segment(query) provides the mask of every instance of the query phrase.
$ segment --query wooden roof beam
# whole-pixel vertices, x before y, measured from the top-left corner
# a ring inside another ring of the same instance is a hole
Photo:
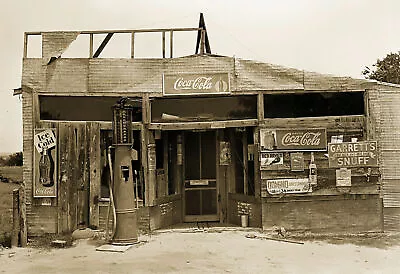
[[[104,40],[103,40],[101,44],[94,54],[93,53],[93,58],[97,58],[101,53],[113,35],[114,33],[110,32],[112,33],[108,33]]]

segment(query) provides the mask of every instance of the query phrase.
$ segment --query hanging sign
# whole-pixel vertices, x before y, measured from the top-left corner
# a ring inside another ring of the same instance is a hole
[[[304,160],[304,156],[302,152],[295,152],[297,153],[292,153],[290,154],[291,164],[291,171],[304,171],[304,165],[305,167]]]
[[[229,165],[231,161],[231,152],[229,142],[221,141],[220,144],[220,165]]]
[[[35,129],[34,140],[34,144],[36,148],[34,151],[34,174],[33,193],[33,197],[37,198],[40,197],[57,197],[57,179],[56,170],[57,163],[56,150],[56,139],[54,134],[53,129]]]
[[[339,187],[343,187],[343,186],[347,187],[351,186],[351,169],[343,168],[339,168],[341,169],[336,170],[336,186]]]
[[[269,194],[273,195],[278,194],[286,194],[305,193],[312,192],[312,188],[309,182],[308,178],[289,178],[287,179],[277,179],[263,180],[262,185],[262,193],[266,194],[265,193],[265,189]]]
[[[378,166],[377,141],[361,141],[359,142],[333,143],[329,143],[328,146],[329,168],[355,167],[366,167],[370,166],[374,167]]]
[[[322,128],[315,128],[313,129],[277,129],[273,130],[269,129],[264,129],[260,130],[260,142],[261,148],[264,148],[268,150],[274,149],[279,150],[300,150],[298,151],[307,150],[326,150],[327,142],[326,129]]]
[[[228,73],[205,73],[193,74],[184,73],[180,74],[163,74],[163,95],[180,95],[203,94],[215,94],[228,93],[230,92],[229,75]]]

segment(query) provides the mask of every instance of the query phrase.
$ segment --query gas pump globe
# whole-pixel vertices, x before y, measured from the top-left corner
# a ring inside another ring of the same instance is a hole
[[[128,98],[123,98],[116,103],[113,107],[113,146],[115,149],[115,159],[113,165],[113,197],[116,216],[113,243],[124,244],[132,244],[138,241],[137,230],[137,224],[134,199],[134,174],[131,162],[133,160],[138,160],[138,152],[132,148],[133,143],[132,128],[132,117],[133,107],[127,103]]]

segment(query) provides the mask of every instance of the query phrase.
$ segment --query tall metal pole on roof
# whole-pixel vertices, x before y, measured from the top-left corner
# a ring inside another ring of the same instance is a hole
[[[201,14],[200,12],[199,27],[200,28],[204,29],[202,30],[198,30],[198,34],[197,39],[195,55],[199,53],[199,47],[202,46],[205,46],[205,52],[209,54],[211,54],[211,50],[209,41],[206,28],[204,17],[202,12]],[[201,47],[200,52],[204,53],[204,48],[202,48]],[[204,44],[202,45],[201,44],[202,39],[204,39]],[[203,36],[204,34],[204,38]]]

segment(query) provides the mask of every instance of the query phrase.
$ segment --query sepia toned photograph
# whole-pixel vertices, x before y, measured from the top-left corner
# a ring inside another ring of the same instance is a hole
[[[36,1],[4,1],[0,14],[1,45],[0,121],[0,273],[271,273],[275,274],[310,273],[400,273],[400,142],[400,2],[393,0],[374,1],[268,0],[262,1],[104,0]]]

